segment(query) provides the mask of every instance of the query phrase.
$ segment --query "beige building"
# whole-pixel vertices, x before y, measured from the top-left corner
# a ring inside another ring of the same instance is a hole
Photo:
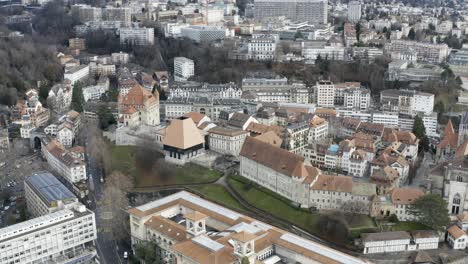
[[[62,176],[71,183],[76,183],[87,179],[86,168],[86,164],[84,160],[84,148],[79,146],[66,150],[60,143],[55,140],[48,142],[43,140],[41,149],[43,156],[54,171],[58,172]]]
[[[164,137],[162,141],[166,161],[178,164],[184,164],[188,162],[192,159],[200,155],[203,155],[205,151],[205,140],[200,131],[196,126],[193,120],[187,117],[181,117],[171,121],[168,127],[166,128]]]
[[[353,257],[312,241],[305,239],[264,223],[203,199],[191,193],[183,191],[129,210],[132,244],[133,250],[139,244],[149,242],[156,243],[159,260],[166,263],[193,264],[231,264],[240,263],[242,259],[248,259],[250,263],[273,263],[283,260],[287,263],[329,263],[362,264],[370,262]]]
[[[328,137],[328,121],[325,119],[315,115],[310,121],[309,126],[309,138],[308,136],[309,143],[325,139]]]
[[[84,38],[70,38],[69,41],[69,48],[72,49],[84,50],[86,49],[85,40]]]
[[[369,213],[372,198],[375,194],[376,189],[374,184],[357,182],[353,182],[351,177],[343,176],[333,176],[325,175],[318,169],[306,164],[304,158],[280,148],[274,146],[251,137],[248,137],[245,142],[240,154],[240,174],[250,180],[306,208],[314,207],[323,210],[335,210],[345,208],[350,203],[359,202],[359,208],[362,213]]]
[[[334,107],[335,93],[335,89],[334,84],[330,81],[323,80],[316,83],[315,90],[316,100],[317,106],[322,107]]]
[[[247,137],[249,133],[241,129],[217,126],[208,130],[209,134],[209,140],[208,144],[210,149],[216,152],[227,155],[231,155],[237,157],[239,154],[246,137]]]
[[[156,90],[154,95],[142,87],[140,84],[136,83],[130,90],[127,94],[119,96],[119,110],[120,116],[124,118],[123,126],[137,126],[139,125],[156,126],[160,124],[159,96]],[[125,116],[122,115],[134,114],[138,117],[136,118]]]

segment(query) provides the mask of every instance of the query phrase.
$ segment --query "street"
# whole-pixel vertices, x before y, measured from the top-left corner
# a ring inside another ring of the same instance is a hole
[[[105,222],[107,213],[103,208],[98,205],[103,195],[103,183],[99,182],[102,175],[102,169],[97,166],[89,155],[86,154],[88,179],[90,192],[89,198],[90,202],[88,206],[90,210],[94,211],[96,219],[97,233],[96,246],[100,262],[105,264],[124,263],[127,261],[123,259],[124,251],[130,251],[122,241],[114,241],[112,235]]]

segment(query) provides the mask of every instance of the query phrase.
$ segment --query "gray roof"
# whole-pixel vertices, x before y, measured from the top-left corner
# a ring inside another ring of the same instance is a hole
[[[367,233],[361,234],[362,241],[364,242],[382,241],[396,240],[411,239],[411,235],[407,232],[403,231],[396,231],[392,232],[388,232],[372,233]]]
[[[48,172],[44,171],[45,172],[40,172],[26,178],[25,181],[46,204],[50,204],[55,201],[61,201],[71,199],[76,200],[76,196],[59,181],[55,176]]]

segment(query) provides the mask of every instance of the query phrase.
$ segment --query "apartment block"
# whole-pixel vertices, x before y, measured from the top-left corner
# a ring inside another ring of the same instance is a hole
[[[194,61],[184,57],[177,57],[175,58],[174,59],[174,77],[175,81],[185,81],[189,78],[195,75],[194,71],[195,73],[194,66],[195,68]]]
[[[335,88],[334,84],[330,81],[323,80],[316,83],[315,91],[316,97],[317,106],[322,107],[334,107],[335,93]]]

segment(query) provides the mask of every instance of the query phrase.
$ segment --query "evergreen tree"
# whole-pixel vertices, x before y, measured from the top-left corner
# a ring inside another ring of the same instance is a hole
[[[420,149],[423,149],[424,151],[428,151],[429,147],[429,140],[426,134],[426,132],[423,120],[422,119],[420,116],[416,115],[414,121],[413,127],[413,131],[412,131],[415,135],[420,141]]]
[[[443,231],[450,222],[448,214],[447,203],[440,195],[434,194],[427,194],[414,201],[414,202],[409,209],[409,212],[416,217],[417,221],[435,230],[439,231]]]
[[[408,34],[408,38],[411,40],[415,40],[416,36],[416,32],[415,32],[414,28],[411,28]]]
[[[72,96],[71,109],[76,111],[80,113],[83,112],[83,106],[85,102],[82,89],[83,89],[83,84],[80,82],[76,82],[73,86],[73,92]]]

